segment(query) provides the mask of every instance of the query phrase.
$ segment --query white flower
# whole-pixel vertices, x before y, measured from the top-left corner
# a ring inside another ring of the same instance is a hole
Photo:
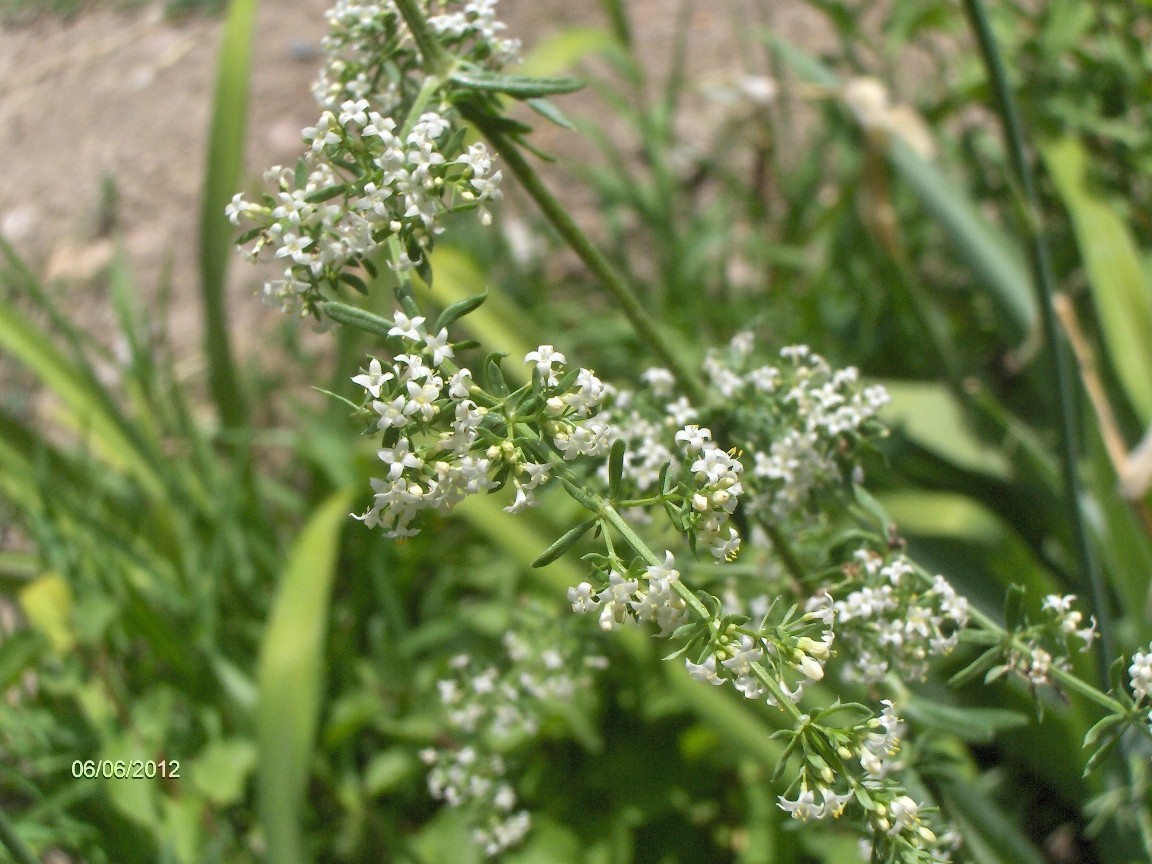
[[[795,801],[791,801],[782,796],[778,796],[778,806],[794,818],[805,820],[811,818],[822,819],[826,813],[826,808],[824,804],[816,805],[814,793],[803,785]]]
[[[393,379],[394,375],[390,372],[384,374],[380,362],[374,358],[370,361],[368,373],[355,376],[351,380],[368,391],[375,399],[379,399],[381,386],[388,381]]]
[[[1133,692],[1137,701],[1147,698],[1152,691],[1152,644],[1147,652],[1137,652],[1133,654],[1132,659],[1128,672],[1131,679]]]
[[[428,335],[424,340],[426,349],[432,352],[432,360],[434,365],[438,366],[446,359],[451,358],[455,355],[452,347],[448,344],[446,328],[442,328],[435,336]]]
[[[700,682],[719,686],[724,683],[724,679],[719,676],[717,672],[717,663],[715,655],[710,655],[700,664],[696,664],[686,660],[686,667],[691,677]]]
[[[421,341],[422,337],[418,329],[425,322],[425,318],[421,316],[409,319],[403,312],[397,311],[394,315],[394,325],[389,331],[389,335],[394,336],[398,336],[415,341]]]
[[[567,593],[568,599],[572,604],[573,612],[582,613],[590,611],[598,605],[599,600],[593,592],[592,586],[587,582],[582,582],[575,587],[569,588]]]
[[[548,386],[555,386],[557,380],[552,373],[552,365],[557,364],[562,364],[566,362],[565,355],[554,350],[553,345],[540,345],[537,350],[529,352],[525,355],[524,363],[535,363],[537,371],[541,377],[547,382]]]

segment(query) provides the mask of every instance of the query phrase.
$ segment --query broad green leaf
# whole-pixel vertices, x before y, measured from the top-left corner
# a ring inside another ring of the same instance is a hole
[[[255,766],[257,755],[256,746],[249,741],[241,739],[222,739],[211,741],[189,765],[189,777],[192,783],[209,801],[218,806],[227,806],[240,801],[244,796],[246,782]]]
[[[891,397],[890,403],[881,410],[881,419],[890,426],[903,426],[905,431],[915,442],[945,458],[956,465],[1000,477],[1009,475],[1009,463],[1001,451],[985,443],[972,432],[965,419],[963,408],[953,393],[943,384],[908,381],[887,380],[881,382]]]
[[[245,143],[252,39],[257,0],[232,0],[220,45],[214,106],[200,224],[200,259],[201,297],[205,321],[204,344],[208,362],[211,390],[218,412],[226,426],[240,426],[245,415],[242,393],[232,357],[227,324],[225,293],[228,262],[232,259],[234,230],[223,211],[240,186]]]
[[[1067,138],[1040,148],[1048,171],[1071,218],[1080,253],[1087,275],[1108,356],[1131,404],[1145,424],[1152,422],[1152,291],[1130,228],[1107,202],[1090,191],[1087,180],[1088,155],[1078,139]]]
[[[269,859],[280,864],[300,864],[307,859],[300,823],[319,716],[323,674],[323,656],[331,587],[334,578],[340,535],[348,519],[351,492],[338,492],[331,496],[311,517],[290,551],[263,638],[258,675],[259,698],[257,716],[259,811]]]
[[[112,803],[119,812],[136,824],[157,832],[160,826],[158,779],[136,778],[131,777],[115,778],[101,780]],[[145,761],[156,758],[155,754],[150,753],[137,738],[126,733],[111,740],[98,759],[114,762],[123,761],[126,765],[134,761]]]

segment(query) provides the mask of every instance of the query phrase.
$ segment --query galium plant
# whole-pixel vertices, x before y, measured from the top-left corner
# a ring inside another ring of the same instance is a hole
[[[707,355],[699,371],[669,347],[629,287],[550,194],[523,155],[528,127],[505,116],[500,96],[525,100],[547,118],[560,117],[544,96],[575,89],[576,82],[502,74],[517,52],[494,18],[494,1],[340,3],[330,14],[329,60],[315,90],[324,113],[303,135],[308,149],[295,168],[269,171],[273,191],[255,204],[238,195],[228,210],[252,256],[267,252],[287,265],[283,278],[267,283],[264,298],[283,309],[367,331],[385,346],[353,380],[363,394],[349,403],[379,444],[373,503],[356,518],[398,540],[419,534],[423,511],[449,512],[470,496],[510,488],[509,514],[521,513],[558,487],[587,513],[538,557],[538,566],[580,548],[588,577],[567,590],[573,612],[591,614],[603,632],[639,622],[670,641],[693,678],[775,707],[787,717],[779,807],[797,819],[851,819],[874,861],[944,861],[961,840],[903,757],[897,702],[874,696],[894,679],[923,681],[933,660],[972,642],[986,651],[952,679],[1019,677],[1034,691],[1045,685],[1088,698],[1107,713],[1086,737],[1093,768],[1117,744],[1146,753],[1151,734],[1152,650],[1134,653],[1107,693],[1078,676],[1069,658],[1092,647],[1098,630],[1068,595],[1048,595],[1037,622],[1024,615],[1014,592],[1002,627],[967,602],[946,579],[917,565],[879,505],[863,489],[862,458],[885,432],[876,417],[888,396],[852,368],[836,369],[805,345],[786,347],[768,362],[748,332]],[[525,355],[530,381],[513,390],[502,371],[502,354],[475,355],[478,344],[452,338],[458,322],[484,302],[481,295],[451,306],[433,322],[417,298],[412,270],[432,284],[429,253],[449,213],[478,208],[501,197],[493,150],[620,305],[660,362],[627,387],[608,384],[546,343]],[[476,842],[492,855],[518,843],[531,820],[508,781],[506,758],[482,745],[513,727],[534,733],[533,700],[562,697],[585,672],[577,654],[526,651],[516,632],[508,632],[509,666],[480,668],[462,656],[439,688],[447,716],[460,735],[454,746],[425,750],[432,795],[471,811]],[[748,557],[787,573],[767,593],[714,592],[707,586]],[[346,303],[345,288],[368,292],[379,260],[393,270],[398,308],[386,319]],[[873,704],[811,694],[831,665],[839,665],[844,693],[860,693]],[[466,144],[469,123],[489,141]]]

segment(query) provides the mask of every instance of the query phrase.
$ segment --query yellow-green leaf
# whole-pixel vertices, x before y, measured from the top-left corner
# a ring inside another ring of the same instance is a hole
[[[257,719],[259,810],[269,860],[282,864],[299,864],[307,860],[300,823],[319,717],[323,674],[323,654],[331,588],[334,576],[340,535],[347,521],[352,495],[346,491],[333,494],[313,515],[291,549],[263,639],[258,676],[259,697]]]
[[[22,609],[29,622],[47,637],[54,651],[61,654],[69,652],[76,642],[72,616],[73,596],[68,583],[58,574],[48,573],[33,581],[19,592],[19,601]]]

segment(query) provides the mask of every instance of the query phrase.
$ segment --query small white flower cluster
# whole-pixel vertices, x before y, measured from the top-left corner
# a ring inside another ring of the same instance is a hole
[[[419,533],[410,523],[421,510],[432,508],[445,513],[469,495],[497,487],[490,475],[495,465],[505,457],[505,451],[475,453],[480,427],[488,412],[471,399],[473,386],[468,370],[449,371],[445,364],[454,355],[444,328],[434,335],[427,333],[424,317],[410,318],[400,311],[395,313],[390,334],[403,348],[386,371],[377,359],[371,360],[368,371],[352,379],[365,390],[372,410],[377,416],[376,429],[383,433],[385,445],[378,450],[378,457],[388,468],[386,477],[370,480],[375,494],[372,508],[357,517],[370,527],[382,526],[389,537],[407,537]]]
[[[763,699],[772,706],[780,704],[760,676],[768,676],[782,694],[795,704],[799,701],[807,684],[822,679],[835,637],[833,629],[835,615],[829,596],[814,599],[800,616],[793,618],[791,611],[778,625],[768,626],[767,614],[757,630],[731,627],[711,640],[698,662],[686,661],[686,666],[693,679],[718,686],[728,682],[747,699]]]
[[[1128,673],[1130,677],[1133,694],[1137,703],[1152,697],[1152,643],[1146,652],[1135,652],[1132,656],[1132,662],[1128,669]]]
[[[518,798],[508,778],[508,766],[502,755],[488,751],[494,739],[508,741],[536,734],[548,703],[570,702],[577,689],[588,690],[592,680],[584,669],[574,675],[570,670],[577,666],[570,643],[560,639],[540,648],[523,636],[509,630],[503,641],[508,663],[504,669],[478,664],[467,655],[458,655],[449,664],[454,676],[438,681],[437,688],[450,726],[469,743],[457,748],[427,748],[419,755],[430,768],[427,784],[433,797],[453,807],[466,807],[472,824],[472,839],[489,857],[521,842],[532,824],[529,812],[517,809]],[[584,667],[595,666],[597,658],[585,657]]]
[[[888,401],[887,392],[880,386],[861,386],[855,367],[832,370],[827,362],[804,345],[782,348],[780,367],[761,367],[745,374],[752,391],[776,396],[767,412],[750,414],[744,428],[755,436],[753,440],[766,446],[755,454],[753,475],[765,485],[749,498],[749,509],[754,512],[765,509],[780,521],[809,512],[815,492],[841,482],[852,455],[850,444],[869,430],[868,424]]]
[[[589,582],[583,582],[567,591],[574,612],[583,613],[600,608],[599,623],[602,630],[610,631],[631,617],[643,622],[652,621],[659,627],[663,636],[667,636],[687,620],[686,602],[676,593],[674,586],[680,579],[680,573],[674,566],[674,557],[671,552],[665,551],[665,560],[660,566],[647,566],[642,577],[629,578],[614,569],[610,572],[607,586],[597,593]]]
[[[856,368],[833,370],[824,359],[803,345],[781,349],[779,366],[753,363],[754,340],[750,332],[736,334],[725,351],[710,353],[702,366],[707,379],[733,424],[727,434],[748,452],[740,456],[747,468],[740,483],[750,515],[762,513],[776,522],[814,516],[820,511],[813,500],[817,493],[842,482],[855,463],[855,442],[881,430],[874,418],[889,397],[881,386],[862,386]],[[694,425],[699,416],[696,408],[675,394],[674,381],[668,370],[653,367],[640,377],[647,386],[639,393],[621,392],[616,399],[611,418],[629,444],[624,473],[642,493],[652,489],[664,465],[675,461],[683,444],[689,459],[711,439],[711,431]],[[674,432],[675,442],[667,441],[669,430]],[[717,543],[732,539],[717,535]]]
[[[1008,653],[1007,663],[993,671],[993,678],[1008,671],[1014,671],[1027,680],[1032,688],[1050,683],[1050,673],[1053,668],[1067,671],[1071,669],[1070,654],[1077,644],[1081,652],[1088,651],[1097,637],[1095,617],[1091,618],[1088,627],[1081,627],[1084,615],[1071,607],[1077,598],[1073,595],[1053,595],[1044,597],[1042,611],[1048,616],[1046,621],[1025,628],[1017,633],[1026,646],[1025,651],[1014,647]]]
[[[1042,610],[1050,613],[1065,638],[1075,637],[1083,643],[1080,649],[1083,652],[1089,650],[1097,637],[1097,623],[1094,616],[1090,618],[1090,624],[1086,627],[1082,627],[1083,619],[1083,614],[1071,607],[1076,600],[1076,595],[1053,595],[1045,596],[1042,606]]]
[[[905,555],[897,554],[887,559],[872,550],[857,550],[853,561],[843,568],[855,587],[845,598],[834,603],[840,634],[851,647],[844,673],[847,678],[867,682],[879,682],[891,671],[896,671],[906,678],[922,680],[927,676],[929,658],[949,654],[958,645],[959,633],[968,622],[968,604],[942,576],[937,575],[930,582],[919,574]]]
[[[492,170],[492,160],[483,142],[462,149],[461,139],[446,115],[426,110],[407,132],[397,129],[396,121],[375,111],[367,99],[344,102],[337,112],[325,111],[315,125],[302,132],[310,147],[297,172],[277,165],[264,176],[276,189],[276,196],[265,195],[262,203],[249,203],[239,192],[226,209],[229,219],[238,226],[242,216],[255,226],[241,238],[254,241],[248,253],[253,259],[266,249],[288,264],[282,279],[269,281],[264,288],[265,301],[293,312],[310,311],[309,303],[319,299],[321,284],[333,288],[349,279],[348,268],[374,266],[365,259],[391,237],[397,238],[401,250],[392,267],[408,270],[424,256],[446,213],[500,197],[501,172]]]
[[[895,759],[904,728],[890,700],[883,700],[881,715],[837,730],[836,757],[844,763],[859,761],[862,780],[857,780],[833,769],[813,741],[810,746],[794,747],[804,758],[795,785],[795,797],[778,796],[779,807],[796,819],[836,819],[856,800],[864,810],[872,837],[862,845],[870,859],[924,862],[949,861],[952,839],[939,840],[922,815],[923,806],[891,777],[903,767]],[[813,736],[810,718],[805,715],[796,734],[800,741]]]
[[[388,73],[386,63],[403,76],[415,74],[420,68],[420,58],[409,29],[391,0],[373,3],[360,0],[338,0],[328,13],[329,32],[321,44],[328,61],[313,87],[313,94],[320,105],[334,112],[343,101],[372,98],[390,112],[399,107],[402,88]],[[500,37],[505,25],[496,19],[496,0],[452,0],[448,2],[421,3],[426,7],[428,26],[454,55],[489,71],[496,71],[519,59],[519,40]]]
[[[313,90],[323,110],[317,124],[302,131],[308,149],[295,170],[276,166],[264,176],[275,192],[254,203],[237,193],[225,211],[233,224],[252,223],[239,242],[255,242],[246,252],[253,259],[267,248],[288,265],[282,277],[264,285],[264,301],[292,313],[315,313],[322,285],[331,289],[359,278],[346,271],[361,266],[374,273],[369,256],[387,241],[399,243],[391,266],[402,271],[422,262],[447,213],[479,206],[483,222],[491,221],[483,202],[500,198],[501,171],[493,171],[491,155],[483,143],[463,145],[463,129],[455,123],[448,102],[439,102],[434,111],[418,107],[420,60],[408,29],[393,2],[370,3],[340,0],[329,13],[330,32],[322,44],[328,60]],[[446,46],[477,68],[494,71],[516,57],[517,43],[497,36],[504,26],[495,19],[495,0],[437,3],[428,23]]]

